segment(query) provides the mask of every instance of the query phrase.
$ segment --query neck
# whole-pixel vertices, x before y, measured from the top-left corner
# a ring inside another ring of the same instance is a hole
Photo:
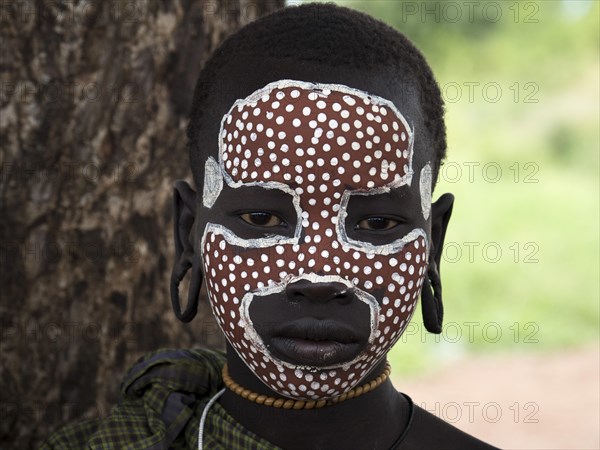
[[[402,432],[408,420],[409,406],[406,400],[394,388],[389,379],[373,391],[359,397],[331,406],[309,410],[285,410],[257,404],[243,398],[227,389],[219,401],[230,415],[244,427],[273,444],[286,449],[300,449],[361,448],[388,449]],[[230,376],[239,384],[257,393],[275,397],[282,397],[264,385],[239,358],[233,349],[229,347],[227,356]],[[364,379],[363,383],[373,380],[385,370],[385,361],[381,361]]]

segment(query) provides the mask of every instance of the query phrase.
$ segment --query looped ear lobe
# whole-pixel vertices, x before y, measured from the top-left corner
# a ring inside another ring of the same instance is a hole
[[[436,270],[430,271],[428,270],[423,284],[421,296],[422,298],[422,309],[423,321],[426,329],[431,333],[440,334],[442,330],[443,318],[443,308],[441,282],[439,275]]]
[[[203,277],[202,272],[198,270],[200,258],[194,254],[192,263],[186,260],[180,261],[176,263],[173,269],[171,277],[170,290],[172,306],[175,314],[178,319],[183,322],[190,322],[196,316],[198,307],[199,295]],[[188,294],[187,305],[182,313],[179,297],[179,284],[191,266],[192,270],[192,277],[190,283]]]
[[[440,266],[444,240],[447,227],[452,212],[454,197],[450,194],[444,194],[432,206],[432,217],[431,246],[429,258],[429,263],[421,292],[423,321],[426,329],[432,333],[438,334],[442,332],[443,314],[442,289],[440,270]]]
[[[190,322],[197,313],[199,294],[202,281],[202,276],[200,256],[196,254],[189,238],[193,228],[195,217],[195,193],[187,183],[180,180],[175,183],[173,195],[174,223],[175,261],[171,276],[170,291],[172,306],[176,316],[181,322]],[[179,298],[179,285],[190,268],[192,268],[192,277],[190,281],[187,304],[182,313]]]

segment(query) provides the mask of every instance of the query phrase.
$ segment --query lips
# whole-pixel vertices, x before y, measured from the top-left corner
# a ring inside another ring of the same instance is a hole
[[[355,358],[365,345],[355,331],[347,325],[333,320],[321,320],[306,318],[280,325],[274,330],[267,346],[277,356],[286,361],[294,364],[318,367],[329,366],[349,361]]]

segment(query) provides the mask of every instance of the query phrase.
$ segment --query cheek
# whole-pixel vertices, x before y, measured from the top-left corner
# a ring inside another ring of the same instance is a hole
[[[421,291],[427,266],[427,258],[426,241],[422,236],[407,244],[399,254],[386,260],[389,270],[381,270],[376,279],[384,284],[384,292],[381,300],[381,308],[378,327],[378,334],[375,344],[380,346],[386,342],[388,347],[398,339],[414,312],[415,306]]]
[[[277,267],[284,262],[273,248],[246,248],[228,243],[223,235],[208,231],[202,243],[204,274],[210,301],[215,317],[226,335],[235,340],[242,339],[244,329],[240,326],[243,298],[248,293],[267,288],[280,280],[281,276],[285,274],[285,267]]]

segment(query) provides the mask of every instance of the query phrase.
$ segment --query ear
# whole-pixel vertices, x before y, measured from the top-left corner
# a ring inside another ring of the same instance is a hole
[[[200,256],[195,253],[192,240],[196,213],[196,193],[183,179],[174,183],[173,198],[175,259],[171,277],[170,290],[173,309],[178,319],[184,322],[189,322],[194,318],[197,312],[198,297],[202,281],[202,273],[200,269]],[[179,298],[179,284],[191,267],[192,269],[192,277],[189,288],[187,305],[182,313]]]
[[[448,224],[451,216],[454,200],[453,194],[444,194],[432,206],[432,218],[431,241],[428,267],[422,290],[422,310],[424,325],[429,332],[439,334],[442,330],[443,314],[442,291],[440,272],[440,266],[444,240]]]

